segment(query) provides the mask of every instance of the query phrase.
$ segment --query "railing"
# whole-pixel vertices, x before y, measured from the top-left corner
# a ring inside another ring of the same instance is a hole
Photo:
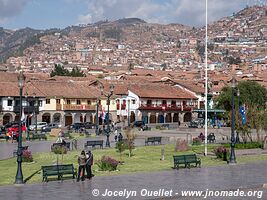
[[[96,108],[96,106],[88,105],[75,105],[67,104],[63,104],[63,110],[95,110]]]
[[[155,110],[176,111],[190,111],[195,107],[193,106],[187,106],[182,108],[182,106],[173,105],[167,104],[169,105],[163,104],[159,105],[141,105],[139,109],[148,110]]]
[[[35,107],[31,106],[23,106],[24,110],[25,115],[26,114],[33,113],[35,110],[35,114],[36,112],[38,115],[39,111],[39,106],[33,106]],[[15,106],[14,105],[13,110],[15,113],[19,113],[20,111],[20,106]]]

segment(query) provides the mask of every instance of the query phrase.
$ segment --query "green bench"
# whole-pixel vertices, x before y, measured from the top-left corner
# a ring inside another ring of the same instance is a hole
[[[145,145],[149,145],[149,143],[153,144],[154,146],[156,142],[159,144],[161,144],[161,141],[162,137],[148,137],[147,139],[146,137],[145,144]]]
[[[38,134],[32,133],[30,139],[32,140],[37,139],[41,140],[42,139],[47,140],[47,137],[45,133],[36,133]]]
[[[57,176],[57,180],[61,180],[63,179],[63,175],[72,175],[72,178],[75,179],[77,173],[73,165],[74,164],[65,164],[63,165],[58,165],[42,166],[43,177],[43,181],[48,181],[48,177],[51,176]]]
[[[184,165],[185,168],[190,168],[194,163],[195,167],[199,166],[200,168],[201,164],[201,159],[199,158],[197,158],[196,154],[190,154],[188,155],[175,155],[173,156],[174,162],[174,169],[179,169],[180,165]]]
[[[90,146],[92,146],[94,148],[96,146],[101,146],[99,147],[103,149],[103,145],[104,141],[102,140],[89,140],[91,141],[87,141],[84,145],[85,150],[86,149]]]

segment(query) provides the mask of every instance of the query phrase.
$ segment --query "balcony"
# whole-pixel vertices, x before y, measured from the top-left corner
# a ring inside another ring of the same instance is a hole
[[[89,111],[88,110],[94,111],[96,110],[96,106],[90,105],[75,105],[67,104],[63,104],[63,110],[82,110],[80,111],[85,110]]]
[[[162,105],[146,105],[142,104],[139,109],[146,110],[161,110],[165,111],[163,110],[168,111],[180,111],[181,109],[181,107],[180,106],[172,105],[160,104]]]
[[[30,114],[34,112],[38,114],[39,112],[39,107],[37,106],[26,106],[22,107],[24,108],[24,113],[26,114]],[[20,111],[20,106],[14,106],[13,108],[15,113],[19,113]]]

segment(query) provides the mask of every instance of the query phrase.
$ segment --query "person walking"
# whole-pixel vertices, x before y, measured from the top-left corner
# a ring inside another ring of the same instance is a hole
[[[93,152],[92,154],[91,150],[88,150],[86,153],[86,163],[85,167],[87,175],[87,177],[85,178],[91,179],[93,176],[92,172],[93,158]]]
[[[85,168],[86,162],[86,157],[84,149],[83,151],[82,149],[81,154],[78,158],[78,161],[79,167],[78,169],[77,182],[79,182],[81,178],[82,181],[84,181]]]

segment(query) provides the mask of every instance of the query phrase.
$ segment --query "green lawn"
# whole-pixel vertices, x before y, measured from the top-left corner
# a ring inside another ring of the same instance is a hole
[[[186,152],[174,152],[174,145],[162,145],[160,146],[152,146],[138,147],[133,151],[134,155],[130,159],[127,155],[128,151],[123,152],[122,159],[125,163],[123,165],[119,165],[117,171],[109,172],[98,171],[97,165],[93,165],[93,173],[97,176],[113,175],[129,173],[140,172],[148,172],[164,170],[172,170],[173,162],[172,156],[175,155],[189,153],[199,153],[203,154],[204,146],[200,146],[194,147],[190,150]],[[51,165],[57,163],[57,156],[53,153],[33,153],[34,163],[23,163],[22,166],[23,171],[24,179],[29,179],[26,183],[42,182],[42,175],[41,171],[40,171],[34,175],[33,174],[39,170],[42,165]],[[17,167],[16,158],[0,161],[0,169],[1,173],[0,180],[0,185],[13,184],[15,179],[16,169]],[[103,155],[107,155],[115,158],[120,161],[120,156],[113,147],[109,149],[100,150],[93,150],[94,156],[94,161],[99,160]],[[221,165],[226,165],[226,163],[212,156],[205,157],[200,155],[202,162],[202,167],[208,166]],[[267,155],[262,155],[260,156],[245,156],[237,157],[237,162],[242,163],[255,162],[263,160],[267,160]],[[63,164],[74,163],[77,168],[77,158],[80,152],[76,151],[71,151],[63,156]],[[163,161],[160,160],[161,156],[161,148],[165,147],[165,160]],[[208,145],[208,152],[211,152],[215,145]],[[58,157],[60,163],[62,162],[62,158],[60,154]],[[32,175],[33,175],[30,179],[29,177]]]

